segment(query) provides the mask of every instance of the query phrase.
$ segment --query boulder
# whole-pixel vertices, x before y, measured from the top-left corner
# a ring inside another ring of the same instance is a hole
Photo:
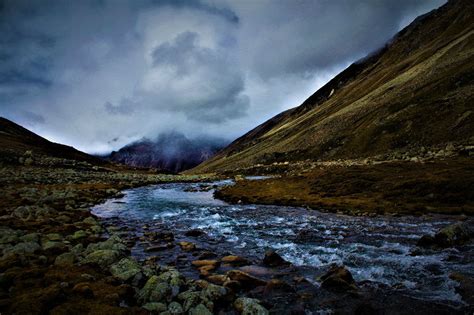
[[[240,314],[245,315],[265,315],[269,314],[268,310],[267,310],[262,306],[261,306],[259,301],[255,299],[242,297],[235,300],[234,305],[235,308]]]
[[[40,239],[40,235],[37,233],[28,233],[30,234],[23,235],[20,239],[24,242],[34,242],[39,243]]]
[[[343,266],[338,266],[334,265],[320,278],[322,287],[328,290],[334,291],[338,291],[342,292],[350,290],[356,290],[357,288],[354,280],[350,272]]]
[[[195,244],[190,242],[183,241],[178,243],[182,250],[187,251],[194,251],[196,249],[196,245]]]
[[[190,230],[189,229],[186,233],[185,231],[185,235],[191,237],[198,237],[206,234],[205,232],[199,229],[194,229]]]
[[[212,313],[207,307],[202,304],[200,304],[195,307],[189,310],[189,314],[192,315],[212,315]]]
[[[73,233],[75,234],[72,235],[72,239],[74,240],[83,239],[81,238],[86,238],[88,235],[86,231],[82,230],[79,230]]]
[[[165,311],[168,309],[166,305],[167,304],[155,302],[150,302],[152,303],[147,303],[142,306],[144,309],[150,312],[155,313],[160,313]]]
[[[216,266],[214,265],[206,265],[198,268],[201,276],[206,277],[210,276],[211,275],[214,270],[215,272]]]
[[[474,236],[474,228],[471,227],[472,223],[470,222],[460,222],[445,227],[438,231],[434,236],[428,235],[424,235],[418,240],[417,245],[421,247],[436,247],[443,248],[457,246],[465,244],[469,242]]]
[[[184,311],[182,305],[177,302],[174,301],[169,304],[168,309],[169,313],[173,315],[179,315],[184,314]]]
[[[207,277],[207,280],[212,283],[215,284],[219,285],[223,285],[225,282],[229,280],[229,279],[226,275],[214,274],[216,275],[211,275]]]
[[[242,266],[250,264],[250,262],[246,259],[242,257],[234,255],[228,255],[230,256],[226,256],[221,259],[221,262],[227,264],[234,266]]]
[[[41,248],[39,244],[35,242],[23,242],[17,244],[7,251],[10,253],[21,255],[28,254],[32,254],[36,252],[37,251],[41,250]]]
[[[192,265],[197,267],[208,266],[212,266],[216,267],[220,265],[219,261],[215,260],[194,260],[196,261],[192,261]]]
[[[128,258],[122,258],[118,263],[114,264],[110,267],[110,271],[113,276],[123,281],[127,281],[131,279],[141,272],[141,270],[140,266],[135,260]]]
[[[139,291],[137,296],[138,300],[143,303],[150,302],[166,302],[170,299],[171,293],[171,289],[170,285],[158,278],[158,276],[151,276],[145,284],[143,288]]]
[[[54,264],[60,266],[72,266],[75,262],[77,260],[77,256],[73,253],[69,252],[66,252],[56,257]]]
[[[231,270],[227,272],[227,276],[232,280],[237,281],[242,284],[243,287],[248,289],[252,289],[259,286],[265,286],[266,282],[249,274],[239,270]]]
[[[192,308],[201,303],[201,297],[200,292],[189,290],[184,292],[183,292],[178,295],[178,299],[182,302],[183,307],[185,311],[189,311]]]
[[[116,235],[111,236],[107,241],[89,244],[86,250],[86,254],[99,250],[112,250],[120,252],[122,254],[124,254],[128,252],[128,248],[127,247],[124,243],[121,238]]]
[[[474,229],[470,226],[469,222],[463,222],[459,223],[453,224],[442,229],[437,233],[436,233],[434,238],[436,246],[445,247],[449,247],[458,245],[462,245],[468,242],[474,235]]]
[[[175,288],[174,292],[175,291],[185,284],[185,278],[176,270],[174,269],[170,269],[160,274],[158,277],[159,280],[168,283],[171,287]],[[180,292],[177,292],[173,295],[176,295]]]
[[[42,247],[44,251],[57,252],[65,251],[67,247],[63,242],[55,241],[45,241],[47,242],[43,243]]]
[[[116,250],[104,249],[100,250],[97,250],[87,255],[81,262],[83,264],[95,264],[99,266],[104,269],[108,268],[111,265],[118,261],[121,257],[122,256],[120,252]]]
[[[97,225],[99,224],[96,219],[95,219],[92,217],[88,217],[86,218],[81,222],[91,225]]]
[[[267,266],[273,267],[284,266],[291,264],[285,260],[277,253],[273,250],[269,250],[265,252],[265,255],[263,260],[263,264]]]

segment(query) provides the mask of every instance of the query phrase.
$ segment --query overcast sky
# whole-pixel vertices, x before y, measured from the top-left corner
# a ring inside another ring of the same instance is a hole
[[[234,139],[281,111],[298,105],[336,74],[353,62],[381,46],[417,16],[442,5],[446,0],[204,0],[200,1],[108,0],[28,0],[0,0],[0,115],[13,120],[51,140],[67,144],[90,153],[106,152],[146,136],[152,138],[163,132],[174,130],[190,136],[209,135]]]

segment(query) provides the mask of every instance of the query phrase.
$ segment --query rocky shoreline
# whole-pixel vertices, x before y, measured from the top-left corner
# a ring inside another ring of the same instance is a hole
[[[160,265],[152,260],[140,263],[131,258],[128,244],[111,230],[107,231],[90,212],[90,207],[108,198],[120,196],[121,189],[171,181],[198,181],[209,178],[197,176],[180,176],[139,174],[102,169],[84,164],[79,169],[76,163],[66,163],[64,168],[47,168],[38,163],[25,163],[25,158],[22,165],[2,167],[0,173],[3,196],[1,204],[0,223],[0,245],[2,252],[0,263],[0,313],[5,314],[75,314],[79,313],[104,314],[156,313],[169,314],[210,314],[219,310],[219,303],[225,300],[224,306],[233,305],[242,311],[255,310],[262,314],[266,312],[256,301],[249,299],[236,299],[229,301],[229,289],[203,281],[188,280],[173,268]]]

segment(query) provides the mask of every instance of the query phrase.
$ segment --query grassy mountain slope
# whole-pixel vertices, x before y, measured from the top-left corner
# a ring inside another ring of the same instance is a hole
[[[473,95],[474,85],[474,2],[467,0],[453,0],[438,9],[418,18],[395,36],[391,42],[378,52],[350,66],[314,94],[298,107],[285,111],[252,130],[232,143],[217,155],[194,169],[196,173],[223,171],[282,161],[351,159],[372,156],[409,148],[429,147],[451,142],[467,144],[473,141],[474,131]]]

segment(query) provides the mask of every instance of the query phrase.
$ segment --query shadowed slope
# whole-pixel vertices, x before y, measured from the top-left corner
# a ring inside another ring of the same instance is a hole
[[[13,157],[22,155],[27,151],[31,151],[36,155],[44,155],[59,158],[88,162],[94,164],[103,164],[107,163],[100,159],[77,150],[72,147],[51,142],[40,136],[13,122],[2,117],[0,117],[0,153],[4,158],[9,156]]]

